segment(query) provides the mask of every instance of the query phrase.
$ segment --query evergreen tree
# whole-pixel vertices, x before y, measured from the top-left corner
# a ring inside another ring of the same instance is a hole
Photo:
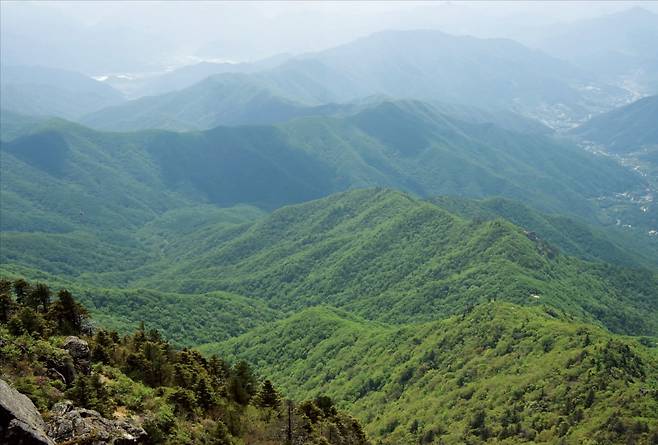
[[[37,311],[40,305],[44,313],[48,311],[51,297],[52,293],[49,287],[45,284],[41,283],[37,283],[35,287],[31,291],[29,299],[29,304]]]
[[[198,381],[195,390],[196,397],[198,405],[204,410],[206,411],[216,405],[215,396],[214,398],[213,390],[210,383],[206,377],[201,377]]]
[[[76,301],[68,290],[63,289],[58,292],[58,300],[54,303],[49,315],[57,323],[58,329],[61,334],[68,335],[72,334],[76,335],[80,333],[82,329],[83,323],[87,316],[87,312],[85,308]]]
[[[8,280],[4,279],[0,279],[0,294],[5,294],[5,293],[9,294],[11,290],[11,282]]]
[[[9,293],[3,292],[0,295],[0,323],[4,324],[8,322],[16,306],[14,302]]]
[[[267,379],[263,382],[260,391],[258,395],[258,405],[262,407],[266,407],[275,408],[279,407],[280,403],[280,397],[278,393],[275,389],[271,381]]]
[[[8,323],[8,328],[13,335],[18,335],[27,334],[38,337],[43,335],[46,331],[46,323],[42,315],[38,313],[34,310],[28,307],[22,307],[12,315]]]
[[[18,279],[14,281],[13,286],[14,293],[16,297],[16,302],[19,304],[26,304],[26,300],[31,290],[28,282],[23,279]]]
[[[314,401],[317,407],[323,411],[325,417],[331,417],[336,415],[337,411],[334,405],[333,401],[330,397],[323,395],[317,397]]]
[[[68,397],[77,405],[84,407],[88,407],[91,401],[90,392],[88,382],[85,376],[80,376],[76,378],[74,386],[68,391]]]
[[[248,364],[244,361],[240,361],[233,368],[229,381],[229,393],[233,400],[242,405],[247,405],[256,392],[256,380]]]
[[[146,341],[143,346],[144,369],[143,370],[143,382],[150,386],[155,387],[164,385],[166,380],[167,374],[170,374],[170,368],[167,362],[167,359],[159,345],[150,341]]]
[[[110,364],[110,346],[112,345],[112,341],[110,337],[105,330],[100,329],[96,334],[94,341],[94,345],[92,348],[92,360],[95,362],[100,362],[104,364]]]

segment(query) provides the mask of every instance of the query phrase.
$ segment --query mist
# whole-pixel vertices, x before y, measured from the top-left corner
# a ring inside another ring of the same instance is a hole
[[[588,19],[638,6],[658,13],[658,2],[374,2],[182,2],[164,1],[142,2],[2,2],[2,62],[6,65],[39,65],[76,70],[92,76],[119,74],[147,75],[202,61],[225,62],[249,62],[281,54],[297,54],[325,49],[383,30],[437,29],[451,34],[510,38],[534,46],[554,25]]]

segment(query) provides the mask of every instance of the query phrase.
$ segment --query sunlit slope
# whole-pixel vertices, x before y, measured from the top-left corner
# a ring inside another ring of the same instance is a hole
[[[456,313],[474,304],[493,299],[531,305],[547,304],[585,319],[596,320],[617,331],[640,333],[654,332],[658,326],[656,291],[658,282],[654,272],[618,268],[610,265],[585,262],[559,253],[551,245],[502,219],[480,222],[463,219],[436,206],[397,192],[384,190],[361,190],[336,195],[320,200],[280,209],[227,242],[169,267],[162,272],[135,281],[132,285],[190,292],[224,290],[263,300],[273,307],[288,310],[321,304],[336,306],[368,318],[392,322],[423,321]]]
[[[658,241],[648,236],[639,238],[637,233],[629,233],[617,227],[597,227],[575,218],[557,214],[541,213],[516,201],[502,198],[470,199],[451,196],[442,196],[429,199],[430,201],[445,209],[470,219],[487,220],[503,218],[531,232],[535,232],[539,237],[559,248],[562,252],[588,260],[605,262],[632,267],[646,267],[655,268],[658,263]]]
[[[658,390],[658,364],[656,350],[643,347],[633,340],[612,335],[594,326],[579,323],[549,309],[524,307],[497,302],[484,304],[446,320],[396,327],[364,321],[337,310],[328,308],[307,309],[286,319],[263,327],[221,344],[209,345],[201,349],[250,360],[298,396],[325,393],[344,401],[342,405],[362,420],[371,436],[385,444],[443,443],[448,444],[479,443],[600,443],[652,443],[658,424],[656,394]]]

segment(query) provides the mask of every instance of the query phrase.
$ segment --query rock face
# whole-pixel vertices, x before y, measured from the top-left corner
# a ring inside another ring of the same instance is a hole
[[[75,336],[68,336],[62,346],[62,348],[68,351],[73,360],[76,370],[84,374],[89,374],[91,369],[91,354],[89,346],[87,342]]]
[[[51,412],[52,420],[47,426],[48,435],[58,442],[84,443],[90,445],[101,445],[106,444],[123,445],[140,444],[145,443],[148,434],[143,430],[125,421],[105,419],[96,411],[74,407],[70,401],[56,403]]]
[[[45,432],[46,426],[41,416],[32,402],[29,398],[12,388],[3,380],[0,380],[0,443],[4,444],[21,445],[53,445],[56,443],[48,437]]]

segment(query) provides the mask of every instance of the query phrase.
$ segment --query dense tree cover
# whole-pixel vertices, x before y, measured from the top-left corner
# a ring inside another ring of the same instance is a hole
[[[633,339],[613,335],[596,326],[579,323],[547,307],[528,308],[501,302],[484,303],[446,320],[396,327],[367,321],[336,309],[316,308],[306,310],[223,343],[205,346],[202,350],[250,360],[299,398],[320,391],[339,400],[362,421],[375,443],[388,444],[540,443],[565,444],[654,444],[658,438],[658,351],[655,338]]]
[[[86,271],[64,280],[62,275],[46,274],[34,269],[3,263],[2,272],[13,277],[30,276],[73,289],[102,324],[129,333],[140,319],[165,333],[175,344],[188,346],[222,340],[282,316],[284,312],[323,303],[348,309],[370,319],[400,322],[429,320],[461,311],[469,305],[494,298],[530,305],[549,304],[583,319],[601,322],[614,331],[639,334],[657,332],[656,272],[582,261],[564,254],[543,239],[543,233],[554,234],[561,226],[552,219],[516,219],[521,224],[550,221],[549,230],[535,233],[494,217],[465,219],[435,205],[395,192],[383,190],[356,190],[297,206],[284,208],[253,224],[243,224],[244,209],[225,210],[203,220],[205,210],[168,212],[137,233],[156,258],[139,267],[120,266],[123,270],[99,272]],[[3,241],[3,251],[13,251],[15,256],[34,257],[36,263],[47,255],[42,246]],[[580,251],[600,252],[607,243],[591,248],[588,239],[575,234],[561,245],[576,245]],[[57,245],[52,245],[54,258],[58,256]],[[76,255],[65,250],[64,256]]]
[[[384,190],[360,190],[281,209],[235,238],[151,277],[136,281],[139,286],[193,292],[220,289],[263,300],[277,309],[288,310],[321,304],[340,307],[371,319],[398,322],[429,320],[458,312],[477,302],[500,299],[521,304],[547,304],[591,321],[595,320],[618,332],[642,334],[658,332],[658,277],[655,272],[621,268],[583,261],[564,255],[535,235],[500,219],[485,221],[465,220],[436,206],[401,193]]]
[[[61,283],[75,291],[103,323],[124,332],[142,318],[182,346],[211,341],[245,331],[234,324],[214,321],[219,313],[236,322],[249,306],[245,301],[222,293],[220,309],[212,310],[214,294],[198,296],[199,309],[184,295],[219,291],[260,298],[275,312],[290,308],[290,301],[300,301],[298,307],[323,301],[354,309],[369,317],[398,318],[409,321],[417,312],[440,315],[458,311],[466,298],[487,299],[504,292],[517,302],[539,292],[549,303],[557,293],[576,312],[603,314],[614,329],[645,329],[624,304],[628,296],[595,277],[571,288],[576,266],[563,257],[551,262],[542,279],[554,273],[560,278],[547,289],[526,274],[532,259],[519,270],[507,258],[479,259],[476,245],[501,235],[498,252],[503,252],[508,225],[461,225],[462,232],[427,223],[432,213],[419,210],[415,222],[398,216],[363,235],[363,242],[339,249],[341,232],[308,236],[308,244],[282,243],[268,253],[265,248],[252,258],[227,257],[245,242],[271,242],[257,234],[254,224],[264,213],[246,204],[222,209],[216,207],[245,201],[269,209],[286,203],[302,201],[352,187],[385,185],[427,195],[443,192],[474,196],[497,194],[518,198],[536,206],[594,215],[591,197],[642,186],[642,181],[608,160],[590,157],[575,148],[541,135],[511,132],[494,126],[462,121],[433,106],[416,102],[377,101],[362,107],[358,112],[334,117],[311,117],[272,127],[238,127],[180,134],[152,130],[131,134],[98,132],[63,121],[34,122],[14,116],[2,128],[0,199],[0,268],[4,274]],[[434,248],[444,249],[438,239],[450,239],[445,258],[430,266],[443,250],[417,249],[422,240],[411,235],[414,225],[422,225]],[[308,275],[316,256],[326,253],[320,273]],[[255,307],[254,325],[269,317],[266,309]],[[458,261],[454,255],[470,248],[469,262]],[[376,301],[385,290],[387,305],[373,311]],[[455,238],[472,239],[471,245],[453,245]],[[529,244],[516,239],[523,247],[514,251],[524,257]],[[195,315],[188,327],[180,317],[188,312]],[[160,309],[151,313],[146,306],[158,300]],[[413,309],[421,298],[432,308]],[[587,308],[578,307],[572,300],[589,300]],[[509,285],[512,272],[525,278]],[[122,295],[134,303],[127,308],[121,306]],[[408,209],[395,205],[402,214]]]
[[[463,121],[441,108],[423,102],[390,100],[371,103],[344,115],[308,117],[273,126],[220,127],[202,132],[177,133],[161,131],[144,131],[136,133],[104,133],[62,121],[53,121],[34,126],[17,138],[16,126],[10,126],[8,136],[2,136],[4,189],[9,197],[21,198],[19,202],[7,201],[8,209],[18,206],[29,207],[65,190],[73,193],[68,202],[36,209],[41,213],[56,213],[74,223],[92,221],[117,228],[119,222],[132,224],[165,210],[208,201],[224,206],[247,203],[269,209],[326,195],[352,187],[381,186],[392,187],[424,195],[451,194],[470,196],[504,196],[525,201],[536,207],[578,214],[594,218],[596,207],[588,198],[642,188],[643,179],[608,159],[591,155],[573,145],[548,136],[506,130],[496,125]],[[21,225],[37,226],[38,222],[23,221],[12,211],[4,230],[25,230]],[[104,208],[89,199],[91,195],[103,197]],[[36,186],[49,180],[50,188]],[[84,210],[84,219],[78,216],[79,210]]]
[[[491,198],[479,200],[449,196],[432,197],[429,201],[447,210],[467,218],[477,220],[488,220],[503,218],[530,232],[534,232],[541,238],[557,247],[563,252],[583,259],[633,267],[646,267],[655,269],[658,264],[658,240],[642,231],[625,228],[611,227],[603,228],[587,224],[581,220],[557,214],[547,214],[536,211],[518,202],[502,198]]]
[[[335,408],[333,401],[325,395],[298,403],[285,399],[269,379],[260,379],[246,362],[238,361],[231,365],[215,355],[206,357],[191,349],[177,350],[155,330],[147,330],[143,324],[131,335],[121,336],[115,331],[99,329],[92,332],[86,309],[75,300],[69,291],[63,289],[58,292],[56,301],[49,303],[50,289],[43,283],[29,284],[22,280],[11,282],[4,280],[0,282],[0,377],[13,383],[16,388],[29,396],[44,413],[55,403],[68,397],[78,406],[97,410],[106,417],[139,418],[141,426],[148,432],[148,444],[215,444],[222,445],[251,443],[364,445],[368,442],[358,422]],[[76,334],[90,341],[92,368],[90,373],[74,370],[71,356],[60,348],[66,335]]]
[[[0,273],[8,277],[31,276],[50,283],[54,286],[71,289],[94,316],[95,321],[106,328],[113,329],[125,334],[133,331],[141,320],[149,326],[166,334],[167,339],[178,347],[191,346],[228,338],[243,333],[252,328],[281,317],[281,312],[270,308],[264,302],[225,292],[213,292],[195,295],[165,292],[143,289],[96,288],[73,283],[69,280],[62,280],[50,274],[43,274],[33,268],[0,268]]]
[[[658,146],[658,131],[655,121],[658,110],[658,96],[654,95],[640,99],[628,105],[614,109],[606,113],[594,117],[582,125],[573,129],[570,133],[582,139],[600,144],[613,152],[625,154],[639,151],[645,148]]]

